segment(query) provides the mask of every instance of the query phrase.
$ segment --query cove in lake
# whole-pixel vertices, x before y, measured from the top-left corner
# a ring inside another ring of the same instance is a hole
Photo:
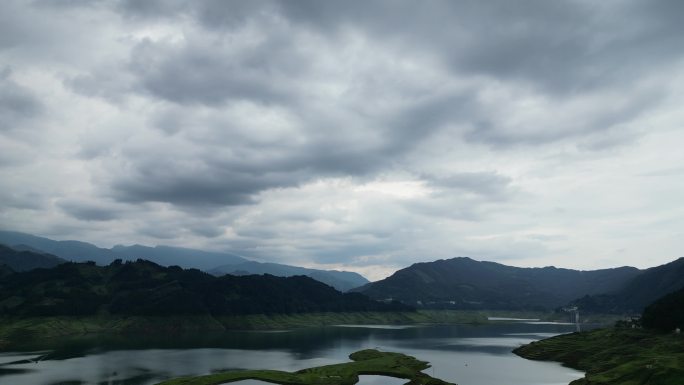
[[[83,337],[51,341],[51,346],[28,344],[21,351],[0,353],[0,383],[18,385],[114,384],[129,385],[150,385],[172,377],[200,375],[230,369],[270,369],[292,371],[317,366],[346,362],[350,353],[368,348],[399,352],[430,362],[433,367],[424,371],[434,377],[463,385],[565,385],[575,379],[582,377],[583,373],[563,367],[556,363],[529,361],[513,355],[510,350],[525,343],[563,333],[574,331],[574,325],[544,324],[517,322],[480,325],[437,325],[403,328],[372,326],[310,328],[279,332],[230,332],[214,334],[171,336]]]

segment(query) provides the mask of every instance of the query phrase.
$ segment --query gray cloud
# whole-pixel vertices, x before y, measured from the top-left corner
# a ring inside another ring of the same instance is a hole
[[[31,91],[20,85],[11,79],[12,70],[6,66],[0,73],[0,132],[17,131],[26,128],[24,125],[27,121],[37,117],[43,110],[43,105],[39,100]]]
[[[108,221],[116,219],[120,216],[120,209],[118,210],[112,207],[106,207],[104,204],[84,201],[76,199],[63,199],[56,203],[65,213],[74,218],[85,221]]]
[[[103,1],[66,1],[0,2],[0,60],[7,66],[0,76],[0,221],[26,231],[107,243],[163,243],[235,251],[263,260],[383,269],[426,259],[465,255],[509,259],[523,266],[560,255],[571,256],[585,267],[616,258],[637,258],[646,245],[658,245],[659,256],[681,249],[680,239],[653,236],[648,224],[676,224],[678,212],[665,204],[681,197],[684,187],[664,173],[645,185],[639,177],[680,164],[682,72],[681,1],[638,2],[530,1],[433,1],[419,6],[407,1]],[[619,257],[603,253],[624,243]]]
[[[295,49],[288,40],[281,37],[276,37],[270,41],[259,43],[238,52],[230,52],[230,46],[221,44],[203,45],[201,41],[192,42],[179,48],[162,46],[151,42],[144,42],[138,45],[132,53],[131,70],[138,78],[143,90],[155,96],[176,103],[197,103],[216,105],[231,100],[246,99],[264,103],[283,102],[288,96],[286,91],[296,85],[287,80],[305,69],[305,58],[297,56]]]
[[[501,200],[506,199],[511,196],[511,178],[491,172],[469,172],[450,175],[443,177],[427,177],[431,184],[441,188],[459,190],[463,192],[470,193],[491,200]]]

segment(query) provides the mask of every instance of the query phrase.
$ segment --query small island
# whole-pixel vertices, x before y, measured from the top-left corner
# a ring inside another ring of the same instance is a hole
[[[421,372],[431,366],[426,362],[418,360],[412,356],[391,352],[383,352],[373,349],[367,349],[352,353],[349,357],[352,362],[310,368],[292,372],[269,370],[239,370],[222,372],[203,376],[177,378],[162,382],[157,385],[215,385],[250,379],[286,385],[353,385],[357,383],[360,375],[379,375],[405,379],[409,380],[406,385],[456,385],[430,376]]]

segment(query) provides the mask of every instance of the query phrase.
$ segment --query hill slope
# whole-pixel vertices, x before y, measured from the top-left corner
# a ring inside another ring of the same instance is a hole
[[[409,310],[406,306],[385,304],[374,301],[358,293],[343,294],[326,285],[307,277],[299,276],[285,278],[268,275],[232,276],[215,277],[195,269],[184,270],[178,267],[163,267],[149,261],[123,262],[117,261],[105,267],[98,266],[93,263],[66,263],[50,269],[39,269],[5,276],[0,283],[0,314],[20,316],[87,315],[104,314],[141,315],[204,315],[273,314],[315,312],[380,311]]]
[[[305,275],[331,286],[343,292],[369,283],[369,281],[359,274],[352,272],[313,269],[272,263],[263,263],[251,261],[233,265],[226,265],[215,268],[208,271],[210,273],[218,276],[226,274],[238,275],[261,274],[269,274],[277,276],[286,277],[298,275]]]
[[[77,262],[93,261],[100,265],[106,265],[117,259],[132,261],[139,259],[149,260],[161,265],[168,266],[176,265],[185,268],[195,268],[206,271],[211,271],[216,275],[222,275],[227,273],[243,275],[250,274],[262,274],[266,273],[279,276],[305,275],[330,285],[341,291],[345,291],[369,282],[358,273],[339,271],[318,270],[280,264],[262,263],[248,260],[234,254],[221,252],[209,252],[200,250],[165,246],[158,246],[152,247],[140,245],[124,246],[118,245],[110,249],[98,247],[89,243],[71,240],[65,241],[59,241],[18,232],[6,231],[0,231],[0,242],[10,246],[15,249],[20,248],[53,254],[66,260]]]
[[[53,255],[29,251],[16,250],[7,246],[0,244],[0,265],[5,265],[14,271],[26,271],[38,268],[47,268],[57,266],[58,264],[66,262],[66,261]]]
[[[598,295],[585,296],[574,301],[573,304],[587,311],[609,313],[641,313],[646,306],[659,298],[678,290],[684,288],[684,258],[680,258],[672,262],[647,269],[627,282],[622,288],[613,293]]]
[[[583,295],[611,292],[621,288],[625,283],[639,274],[639,269],[628,267],[591,271],[579,271],[552,267],[536,268],[518,268],[491,262],[481,262],[466,258],[455,258],[415,264],[399,271],[386,279],[366,285],[355,290],[377,299],[386,299],[390,298],[411,304],[417,304],[429,307],[444,307],[466,309],[549,309],[565,305],[570,301]]]
[[[684,288],[664,296],[660,298],[646,307],[643,313],[641,320],[644,327],[656,329],[662,331],[671,332],[677,328],[684,329]]]

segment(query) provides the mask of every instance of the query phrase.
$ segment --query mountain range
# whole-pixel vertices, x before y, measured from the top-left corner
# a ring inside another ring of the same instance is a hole
[[[577,304],[581,309],[596,312],[640,312],[647,304],[672,291],[684,287],[684,258],[667,264],[645,270],[630,267],[585,271],[549,267],[537,268],[519,268],[492,262],[477,261],[469,258],[458,258],[415,264],[396,272],[386,279],[368,284],[354,290],[379,300],[396,300],[420,307],[466,309],[553,309]],[[591,306],[591,301],[597,299],[612,299]]]
[[[124,261],[142,259],[149,260],[164,266],[179,266],[183,268],[195,268],[205,271],[210,271],[216,275],[231,273],[240,275],[257,274],[268,274],[284,277],[298,275],[305,275],[343,291],[368,283],[369,281],[358,273],[341,271],[311,269],[294,266],[252,261],[234,254],[222,252],[211,252],[193,249],[165,246],[158,246],[152,247],[140,245],[125,246],[119,245],[109,248],[101,248],[89,243],[72,240],[58,241],[25,233],[9,231],[0,231],[0,244],[4,244],[15,250],[30,251],[41,254],[50,254],[68,261],[80,262],[93,261],[99,265],[106,265],[117,259]],[[43,265],[34,267],[48,267]]]
[[[617,290],[597,295],[587,295],[574,301],[572,305],[577,306],[585,311],[607,313],[625,313],[638,314],[648,305],[657,299],[671,293],[684,288],[684,258],[680,258],[669,263],[644,270],[638,275],[627,282]]]
[[[582,312],[638,314],[650,303],[661,297],[684,287],[684,258],[659,266],[643,270],[630,267],[583,271],[552,267],[534,268],[523,268],[460,257],[446,260],[418,263],[397,271],[388,278],[371,283],[357,273],[314,269],[279,264],[250,261],[234,254],[213,252],[164,246],[149,247],[140,245],[118,246],[108,249],[77,241],[57,241],[22,233],[0,231],[0,241],[13,246],[9,247],[0,246],[0,277],[9,275],[12,271],[24,271],[34,267],[51,267],[65,261],[93,261],[102,266],[118,259],[127,260],[147,259],[157,264],[201,269],[215,276],[243,276],[263,274],[285,277],[305,275],[342,291],[360,292],[374,299],[387,302],[396,301],[421,308],[528,310],[546,310],[577,306]]]
[[[4,276],[0,283],[0,315],[27,316],[91,315],[102,314],[125,315],[202,315],[283,314],[313,312],[402,311],[411,311],[410,307],[398,303],[386,304],[374,301],[359,293],[342,293],[327,285],[305,276],[287,277],[277,277],[270,275],[258,275],[240,276],[227,275],[216,277],[196,269],[183,269],[177,266],[164,267],[149,261],[141,260],[124,262],[117,260],[106,266],[99,266],[92,262],[78,263],[68,262],[49,269],[40,268],[25,272],[17,272]]]

